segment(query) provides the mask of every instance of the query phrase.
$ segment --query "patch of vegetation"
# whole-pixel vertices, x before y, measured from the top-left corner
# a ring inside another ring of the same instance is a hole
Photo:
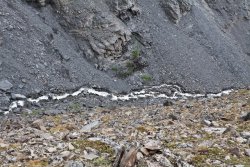
[[[144,82],[148,82],[152,81],[152,76],[148,74],[143,74],[145,75],[141,75],[143,76],[141,77]]]
[[[144,133],[144,132],[148,132],[148,131],[144,126],[140,126],[136,128],[139,132]]]
[[[6,147],[0,147],[0,152],[8,150],[8,148]]]
[[[112,67],[111,70],[115,72],[118,72],[118,67]]]
[[[67,109],[70,111],[76,112],[80,112],[81,110],[82,109],[80,104],[78,103],[71,103],[68,107]]]
[[[184,138],[181,139],[181,142],[185,143],[188,142],[194,142],[195,143],[204,141],[211,140],[217,137],[212,134],[210,134],[206,133],[202,135],[201,138],[196,138],[191,136]]]
[[[146,132],[147,133],[153,131],[155,131],[155,128],[154,127],[144,126],[139,126],[136,128],[139,132],[143,133]]]
[[[244,121],[243,123],[242,121],[240,125],[238,125],[237,130],[238,132],[249,131],[250,131],[249,121],[248,123],[248,121]]]
[[[141,56],[140,56],[141,54],[139,49],[138,49],[131,51],[131,56],[129,60],[127,62],[125,66],[126,67],[112,67],[111,70],[115,72],[118,77],[122,78],[126,78],[133,74],[134,72],[142,70],[143,68],[147,66],[147,64],[146,63],[141,61]]]
[[[112,159],[108,159],[103,157],[99,157],[99,158],[93,160],[92,163],[96,166],[108,167],[112,166]]]
[[[140,50],[138,49],[136,49],[132,51],[131,56],[132,54],[132,59],[134,60],[139,58],[140,56]]]
[[[29,160],[31,161],[27,162],[25,166],[30,167],[44,167],[48,166],[48,161],[44,160]]]
[[[85,149],[87,147],[89,147],[97,150],[101,153],[107,153],[111,155],[115,154],[114,153],[114,150],[107,144],[100,141],[96,141],[82,140],[78,140],[76,141],[72,144],[76,146],[76,148]]]
[[[60,124],[62,121],[62,119],[60,115],[57,115],[52,117],[52,121],[56,124]]]
[[[232,156],[231,155],[230,160],[226,160],[225,163],[228,165],[240,165],[238,164],[243,165],[245,165],[245,167],[250,167],[250,161],[249,157],[244,156],[246,157],[236,157]]]
[[[58,124],[57,126],[53,127],[49,130],[51,133],[56,133],[60,132],[71,131],[75,129],[76,127],[73,125],[69,123],[65,124]]]
[[[178,143],[174,142],[169,142],[165,141],[163,144],[166,148],[171,149],[176,149],[178,145]]]
[[[194,156],[191,161],[192,164],[198,167],[201,167],[208,166],[208,164],[206,162],[207,159],[214,160],[224,160],[226,155],[227,155],[227,152],[223,149],[221,149],[216,147],[212,147],[210,148],[200,148],[197,153],[198,154]]]
[[[31,111],[33,112],[29,115],[33,115],[33,116],[42,114],[43,112],[43,110],[39,109],[35,109]]]

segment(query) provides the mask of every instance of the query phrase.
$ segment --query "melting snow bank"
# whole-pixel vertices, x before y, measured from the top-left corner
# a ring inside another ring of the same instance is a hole
[[[81,88],[75,92],[71,93],[66,93],[61,95],[53,94],[44,95],[35,99],[31,98],[24,100],[13,101],[9,107],[9,111],[5,112],[5,114],[7,114],[17,107],[23,107],[25,104],[25,102],[35,103],[39,103],[40,101],[61,100],[66,98],[70,96],[74,97],[80,95],[80,94],[91,95],[89,94],[95,95],[101,97],[108,98],[113,101],[126,101],[134,99],[145,98],[154,98],[175,99],[182,99],[191,98],[208,97],[206,98],[220,97],[220,96],[229,94],[234,90],[226,90],[216,94],[198,94],[186,93],[182,91],[181,86],[164,84],[159,86],[146,87],[143,89],[139,91],[134,91],[128,94],[122,95],[124,94],[114,94],[102,91],[99,91],[93,88]]]

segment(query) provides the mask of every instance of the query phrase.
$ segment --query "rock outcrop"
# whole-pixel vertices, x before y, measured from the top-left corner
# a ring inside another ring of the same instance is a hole
[[[167,15],[173,22],[178,23],[182,16],[186,14],[187,14],[187,12],[191,10],[192,2],[191,0],[162,0],[162,6]]]

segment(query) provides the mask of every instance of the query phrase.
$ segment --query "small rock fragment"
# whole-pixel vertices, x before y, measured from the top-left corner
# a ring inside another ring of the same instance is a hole
[[[84,167],[85,166],[82,162],[78,161],[69,161],[69,163],[68,161],[64,167]]]
[[[89,132],[94,128],[98,126],[99,126],[100,122],[99,121],[95,121],[91,123],[84,126],[81,130],[81,131],[85,132]]]
[[[225,158],[225,160],[230,160],[231,158],[228,154]]]
[[[245,121],[249,121],[250,119],[250,113],[249,111],[246,115],[242,116],[242,119]]]
[[[53,140],[54,138],[51,134],[47,133],[43,133],[42,130],[38,135],[42,138],[46,139],[47,140]]]
[[[93,160],[99,157],[98,155],[97,157],[97,155],[93,153],[89,153],[89,155],[87,152],[86,155],[85,153],[83,157],[88,160]]]
[[[216,121],[212,121],[211,125],[215,127],[219,127],[220,126]]]
[[[152,141],[147,142],[144,146],[147,150],[154,151],[160,151],[161,149],[161,145],[160,141],[150,140]]]
[[[250,157],[250,149],[245,149],[245,155]]]
[[[118,152],[116,154],[116,158],[114,162],[113,167],[119,167],[120,163],[121,160],[125,152],[125,148],[123,145],[120,149],[119,147],[116,152]]]
[[[249,139],[250,137],[250,132],[241,132],[241,136],[246,139]]]
[[[75,149],[75,148],[70,142],[68,145],[68,149],[71,151]]]
[[[241,156],[240,149],[239,148],[233,148],[228,151],[233,155],[237,155],[235,156],[239,157]]]
[[[168,100],[164,102],[163,105],[163,106],[167,107],[168,106],[172,106],[174,103],[172,101]]]
[[[11,94],[11,98],[14,100],[22,100],[26,99],[26,96],[19,94]]]
[[[70,151],[64,151],[60,153],[61,157],[65,159],[67,159],[70,155],[71,154]]]
[[[120,167],[133,167],[135,166],[137,151],[135,148],[132,148],[128,151],[130,152],[125,153],[121,160],[120,165]]]
[[[211,124],[211,121],[207,120],[203,120],[203,123],[208,126],[211,126],[212,122]]]
[[[148,156],[150,154],[146,148],[144,147],[143,146],[140,150],[144,155]]]
[[[236,141],[241,144],[244,143],[248,142],[246,141],[248,140],[242,137],[238,137],[237,136]]]
[[[47,151],[50,153],[56,152],[57,150],[58,149],[54,147],[51,147],[47,148]]]
[[[163,166],[172,167],[174,167],[170,161],[165,157],[161,154],[158,154],[153,157]]]
[[[216,134],[223,134],[226,130],[226,128],[219,128],[207,127],[209,128],[205,128],[201,129],[203,130],[209,134],[215,133]]]
[[[162,167],[159,163],[155,162],[154,163],[150,161],[147,160],[146,163],[147,161],[147,166],[150,167]]]
[[[144,157],[142,153],[140,152],[138,152],[137,155],[137,160],[140,160]]]
[[[35,120],[32,124],[32,127],[40,130],[46,131],[46,127],[45,129],[43,121],[42,119],[37,119],[39,120]]]

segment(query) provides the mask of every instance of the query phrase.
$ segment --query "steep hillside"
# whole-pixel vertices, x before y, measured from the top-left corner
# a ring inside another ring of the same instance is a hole
[[[8,99],[10,92],[28,95],[43,94],[49,92],[62,92],[75,89],[81,86],[93,86],[115,92],[126,92],[147,85],[159,85],[163,83],[173,83],[182,86],[186,91],[197,92],[218,92],[223,89],[235,87],[248,87],[250,83],[250,2],[246,0],[153,0],[49,0],[45,1],[39,0],[0,0],[0,82],[1,104],[9,103]]]

